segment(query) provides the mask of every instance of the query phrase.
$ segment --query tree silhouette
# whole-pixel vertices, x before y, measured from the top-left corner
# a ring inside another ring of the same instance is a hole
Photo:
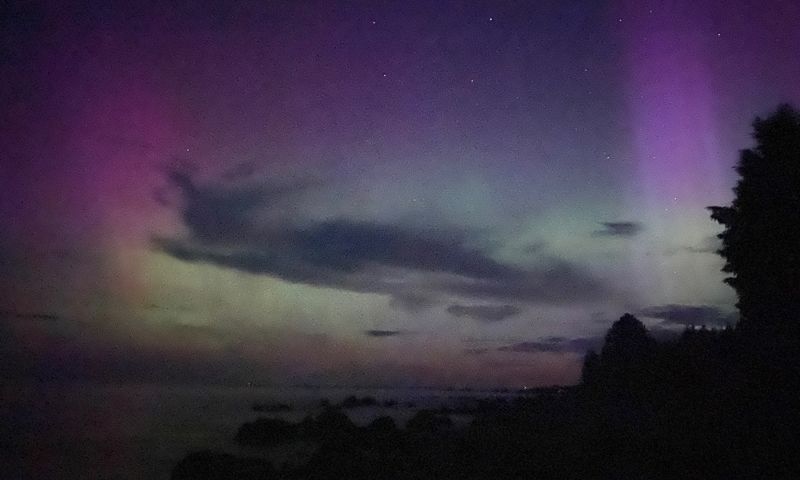
[[[736,291],[739,299],[740,327],[749,334],[760,333],[786,335],[796,339],[800,309],[800,114],[790,106],[784,105],[766,119],[756,118],[753,124],[756,147],[742,151],[736,170],[741,177],[734,189],[735,198],[730,206],[710,206],[711,218],[724,225],[725,229],[718,237],[722,240],[722,247],[718,252],[726,261],[722,271],[732,274],[726,280]]]
[[[649,335],[645,326],[633,315],[626,313],[612,325],[605,337],[605,343],[602,349],[602,357],[604,361],[622,364],[626,366],[638,363],[652,354],[655,342]]]
[[[634,316],[627,313],[613,324],[606,335],[604,345],[599,356],[592,351],[588,352],[584,360],[582,375],[582,384],[592,386],[612,392],[624,392],[633,393],[648,388],[656,380],[653,376],[653,362],[655,353],[656,343],[648,333],[646,327]]]
[[[592,385],[597,383],[600,366],[600,356],[592,350],[589,350],[585,355],[582,369],[581,382],[584,385]]]

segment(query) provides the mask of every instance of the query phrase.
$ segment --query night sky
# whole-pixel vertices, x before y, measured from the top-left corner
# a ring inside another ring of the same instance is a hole
[[[514,386],[576,382],[585,350],[597,347],[610,323],[627,311],[639,316],[658,338],[695,323],[719,326],[736,321],[733,291],[723,284],[715,236],[720,230],[704,207],[730,203],[738,151],[751,145],[750,122],[785,102],[800,102],[800,4],[795,1],[557,1],[523,2],[66,2],[9,2],[0,7],[0,217],[0,376],[15,378],[86,379],[106,381]]]

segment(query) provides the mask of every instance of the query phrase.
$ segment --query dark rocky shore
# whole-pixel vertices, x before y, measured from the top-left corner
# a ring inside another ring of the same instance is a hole
[[[773,342],[770,349],[762,348],[766,339],[753,339],[734,329],[716,330],[688,329],[678,339],[657,343],[637,319],[626,314],[610,329],[601,353],[587,355],[581,386],[538,390],[535,394],[477,399],[469,406],[419,410],[401,429],[390,416],[380,417],[363,427],[356,426],[341,407],[358,408],[379,403],[373,399],[351,398],[339,405],[326,404],[318,414],[295,423],[276,418],[264,418],[241,425],[235,441],[255,452],[267,453],[276,449],[294,447],[305,453],[290,461],[274,462],[263,458],[239,458],[224,453],[202,452],[189,455],[173,469],[172,480],[284,479],[668,479],[798,478],[800,463],[796,454],[800,424],[797,393],[799,385],[793,345]],[[469,416],[470,421],[461,425],[452,420],[453,415]],[[790,359],[786,364],[778,363],[779,358]]]

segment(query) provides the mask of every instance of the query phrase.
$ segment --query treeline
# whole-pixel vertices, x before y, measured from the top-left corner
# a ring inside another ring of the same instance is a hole
[[[627,314],[612,325],[600,354],[591,352],[585,357],[579,401],[585,428],[593,432],[606,460],[631,475],[645,475],[651,478],[798,478],[800,463],[796,454],[800,429],[796,351],[783,349],[784,339],[768,344],[762,336],[757,341],[740,328],[712,329],[687,329],[675,340],[664,342],[652,340],[642,322]],[[615,478],[609,473],[605,478]]]

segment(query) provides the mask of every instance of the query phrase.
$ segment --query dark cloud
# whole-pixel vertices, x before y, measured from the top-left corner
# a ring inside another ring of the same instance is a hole
[[[641,316],[652,318],[661,319],[665,324],[688,325],[703,325],[721,327],[735,324],[737,320],[738,316],[735,312],[726,312],[714,306],[700,306],[673,304],[647,307],[639,311]]]
[[[305,283],[313,285],[347,287],[347,282],[345,276],[333,270],[318,268],[290,257],[281,255],[276,251],[241,248],[229,250],[203,246],[184,241],[154,237],[151,242],[154,248],[181,260],[192,262],[202,262],[215,264],[254,274],[268,274],[293,283]],[[355,282],[350,289],[361,291],[370,291],[365,284],[363,288],[356,288]],[[379,285],[375,284],[375,291],[380,291]]]
[[[504,344],[513,343],[521,341],[521,339],[516,337],[478,337],[469,336],[461,338],[461,342],[472,345],[499,344]]]
[[[292,239],[293,248],[301,259],[320,267],[349,272],[358,270],[368,262],[386,266],[431,272],[439,272],[481,279],[505,278],[519,274],[514,268],[499,263],[479,251],[465,247],[462,239],[450,234],[447,240],[426,238],[422,232],[416,232],[399,226],[343,220],[320,223],[306,229],[293,232]]]
[[[184,223],[190,230],[194,238],[209,244],[226,244],[246,238],[258,237],[262,230],[255,221],[260,210],[269,208],[275,210],[288,200],[293,198],[319,183],[310,180],[282,183],[268,183],[222,186],[199,185],[185,172],[172,170],[167,173],[169,182],[180,190],[184,201],[182,216]]]
[[[606,236],[629,237],[637,236],[643,229],[642,223],[634,222],[602,222],[604,229],[593,232],[593,236]]]
[[[457,283],[450,286],[450,291],[463,295],[481,298],[489,298],[524,301],[538,301],[557,304],[562,303],[567,303],[578,300],[595,300],[603,298],[608,294],[607,288],[596,280],[573,265],[562,261],[554,261],[548,266],[523,271],[518,275],[500,279],[477,280]]]
[[[183,261],[211,263],[251,273],[274,276],[290,282],[359,291],[391,294],[397,305],[423,307],[423,296],[433,297],[438,292],[452,293],[470,297],[525,300],[564,303],[577,298],[600,298],[606,289],[587,274],[562,261],[554,261],[537,269],[524,269],[499,262],[483,251],[470,245],[466,233],[449,229],[423,230],[401,225],[339,219],[320,222],[277,220],[259,223],[288,198],[292,198],[310,187],[309,183],[275,186],[198,186],[187,174],[172,172],[168,176],[184,197],[182,218],[191,235],[185,239],[152,238],[154,248]],[[414,272],[428,274],[423,277],[410,274]],[[418,298],[402,292],[414,291]]]
[[[367,330],[364,332],[366,336],[372,337],[376,337],[380,338],[385,337],[391,337],[400,335],[404,334],[404,331],[398,330],[382,330],[375,329],[371,330]]]
[[[490,350],[487,348],[468,348],[463,350],[463,353],[467,355],[481,355],[485,354]]]
[[[419,293],[409,292],[398,292],[393,294],[389,303],[391,307],[398,308],[410,311],[415,312],[429,308],[433,306],[437,303],[437,300],[431,296]]]
[[[601,337],[580,337],[576,338],[554,337],[542,337],[535,341],[528,341],[500,347],[499,346],[498,351],[520,353],[539,353],[543,352],[560,353],[582,353],[592,349],[597,349],[601,346],[603,341]]]
[[[521,309],[514,305],[464,305],[454,304],[447,307],[447,312],[457,317],[466,317],[485,322],[495,322],[504,320],[519,313]]]
[[[522,248],[522,252],[526,254],[537,254],[542,252],[546,248],[547,244],[543,241],[538,241],[526,245]]]
[[[499,347],[497,351],[509,352],[526,353],[549,352],[558,352],[562,351],[561,346],[557,343],[534,341],[529,341],[527,342],[521,342],[516,344]]]
[[[342,219],[308,224],[304,226],[284,225],[271,229],[254,221],[255,212],[261,209],[271,209],[285,197],[298,193],[308,187],[308,183],[277,186],[213,187],[198,187],[186,173],[172,172],[168,175],[171,182],[181,190],[185,200],[182,217],[196,243],[205,246],[224,246],[237,248],[241,254],[225,255],[234,268],[242,268],[253,272],[270,273],[276,263],[272,257],[281,254],[295,264],[304,264],[310,267],[348,273],[354,272],[370,264],[433,272],[439,272],[478,278],[499,278],[520,274],[514,268],[501,264],[477,250],[465,247],[463,235],[452,231],[429,235],[399,226],[368,222],[359,222]]]
[[[682,252],[698,254],[716,254],[722,245],[721,240],[714,235],[707,237],[697,245],[687,246],[669,249],[664,252],[669,255],[673,255]]]

